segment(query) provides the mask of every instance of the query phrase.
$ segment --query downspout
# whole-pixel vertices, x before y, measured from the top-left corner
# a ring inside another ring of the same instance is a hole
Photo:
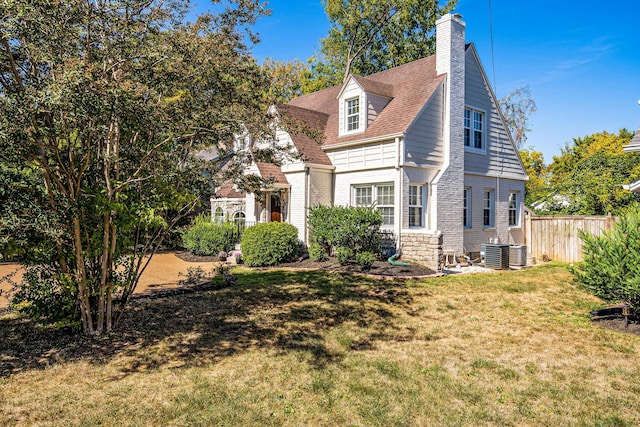
[[[305,217],[304,222],[304,229],[303,231],[305,240],[305,244],[309,245],[309,236],[308,219],[310,200],[310,167],[306,165],[305,170],[305,192],[304,213]]]
[[[395,144],[397,148],[396,169],[398,172],[399,191],[398,206],[398,222],[396,227],[397,235],[397,242],[398,252],[401,248],[402,237],[401,233],[403,224],[404,188],[403,183],[403,171],[402,167],[404,164],[404,137],[395,137]]]

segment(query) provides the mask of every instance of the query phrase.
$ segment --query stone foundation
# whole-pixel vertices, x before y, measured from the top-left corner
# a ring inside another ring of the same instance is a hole
[[[428,267],[436,271],[441,271],[441,262],[443,254],[442,246],[443,242],[443,237],[442,232],[438,231],[432,234],[420,233],[415,233],[403,232],[401,236],[401,249],[402,258],[415,260]]]

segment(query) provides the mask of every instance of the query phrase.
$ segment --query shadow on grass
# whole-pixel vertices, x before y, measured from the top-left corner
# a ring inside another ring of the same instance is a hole
[[[303,272],[272,270],[257,272],[244,270],[236,273],[238,283],[230,288],[154,298],[141,298],[133,301],[126,317],[116,332],[93,337],[75,335],[63,330],[45,329],[24,318],[7,318],[0,320],[0,376],[5,377],[16,373],[81,359],[98,364],[123,356],[122,375],[161,367],[209,364],[250,349],[263,349],[279,352],[301,351],[310,355],[313,363],[320,367],[340,360],[345,351],[373,348],[376,341],[402,339],[402,329],[393,323],[398,314],[408,313],[411,300],[403,281],[385,281],[346,274],[317,271]],[[347,340],[339,337],[344,333],[353,334]],[[346,344],[344,348],[335,342]]]

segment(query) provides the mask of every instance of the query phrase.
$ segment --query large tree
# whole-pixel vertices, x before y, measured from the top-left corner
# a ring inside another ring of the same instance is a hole
[[[623,153],[623,146],[629,143],[634,134],[623,128],[618,134],[602,132],[574,139],[572,144],[566,144],[560,155],[553,157],[553,162],[549,165],[550,185],[553,191],[551,197],[563,202],[556,205],[555,212],[562,213],[590,215],[618,214],[629,205],[640,200],[638,195],[624,189],[623,186],[640,178],[640,153]]]
[[[310,69],[303,82],[303,88],[307,93],[341,83],[350,73],[367,75],[425,57],[435,52],[435,38],[433,37],[436,20],[453,9],[458,0],[448,0],[441,5],[438,0],[323,0],[331,26],[328,36],[321,40],[321,54],[310,61]]]
[[[522,148],[527,139],[527,133],[531,131],[529,124],[530,117],[537,109],[536,104],[531,95],[531,89],[527,86],[523,86],[515,89],[505,97],[499,100],[499,105],[506,122],[508,128],[515,144],[518,149]]]
[[[113,329],[150,257],[172,227],[193,209],[206,192],[218,164],[208,163],[212,173],[203,173],[206,166],[192,154],[199,148],[213,145],[222,158],[238,160],[233,155],[232,136],[247,130],[256,136],[267,130],[263,106],[266,80],[247,49],[245,39],[252,36],[239,28],[251,25],[265,11],[259,0],[243,0],[228,5],[220,14],[201,17],[195,24],[184,24],[184,2],[152,0],[4,0],[0,6],[0,176],[4,180],[0,234],[30,240],[33,267],[29,272],[23,293],[32,303],[44,295],[58,304],[43,313],[38,306],[30,313],[77,320],[87,335]]]

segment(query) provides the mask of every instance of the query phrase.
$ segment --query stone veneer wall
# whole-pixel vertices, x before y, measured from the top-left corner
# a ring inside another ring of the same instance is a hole
[[[401,236],[401,252],[403,258],[416,260],[434,270],[438,271],[440,267],[440,261],[443,255],[443,234],[439,231],[432,234],[418,233],[409,233],[403,232]]]

